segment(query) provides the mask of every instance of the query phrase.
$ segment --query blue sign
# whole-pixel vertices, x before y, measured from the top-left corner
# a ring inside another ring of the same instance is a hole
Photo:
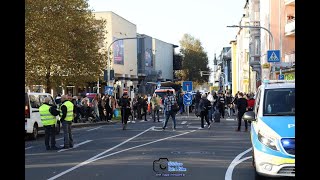
[[[285,78],[284,74],[279,74],[278,79],[280,80],[284,80],[284,76]]]
[[[113,95],[113,87],[111,86],[105,86],[105,91],[103,92],[107,95]]]
[[[280,50],[268,50],[267,53],[267,61],[270,62],[280,62]]]
[[[192,104],[192,94],[190,93],[186,93],[185,95],[184,93],[183,100],[184,105],[189,106]]]
[[[192,86],[192,81],[184,81],[182,85],[183,92],[184,91],[188,91],[186,92],[192,91],[193,87]]]

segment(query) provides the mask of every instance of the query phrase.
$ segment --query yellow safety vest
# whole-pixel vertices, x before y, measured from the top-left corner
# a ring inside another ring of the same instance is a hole
[[[71,102],[67,100],[67,101],[64,102],[60,107],[60,113],[62,117],[62,112],[61,108],[63,104],[64,105],[67,107],[67,113],[65,119],[67,121],[72,121],[74,116],[73,115],[74,104]]]
[[[55,125],[56,123],[56,117],[51,114],[49,110],[51,106],[47,105],[48,104],[44,104],[39,107],[39,110],[41,121],[44,126],[51,125]]]

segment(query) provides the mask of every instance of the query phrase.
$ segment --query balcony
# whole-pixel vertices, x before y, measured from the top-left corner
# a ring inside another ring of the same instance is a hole
[[[285,5],[288,6],[295,6],[295,0],[285,0]]]
[[[288,20],[286,25],[285,26],[285,35],[288,36],[295,36],[295,18],[291,18],[293,19]]]

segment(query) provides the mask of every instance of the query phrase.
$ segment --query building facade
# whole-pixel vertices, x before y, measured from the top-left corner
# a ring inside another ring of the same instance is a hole
[[[231,48],[231,64],[232,80],[232,85],[231,92],[234,96],[235,94],[235,93],[239,91],[237,83],[238,83],[239,79],[238,73],[239,61],[237,61],[237,42],[236,40],[232,40],[231,42],[230,40]]]
[[[260,17],[261,25],[266,28],[270,30],[274,38],[274,49],[280,50],[280,63],[273,63],[267,73],[271,79],[278,79],[278,75],[280,74],[280,70],[285,76],[285,79],[294,79],[295,73],[295,0],[281,0],[277,1],[267,0],[260,2]],[[264,56],[262,56],[262,61],[267,64],[266,54],[265,56],[266,51],[272,48],[272,40],[267,32],[261,30],[261,51]]]
[[[112,53],[108,55],[111,61],[109,64],[111,70],[114,70],[114,78],[109,81],[108,85],[114,88],[114,95],[117,97],[121,97],[124,91],[129,92],[129,96],[133,96],[135,87],[136,89],[138,84],[137,67],[137,39],[127,39],[115,41],[118,39],[137,37],[137,30],[136,25],[130,22],[122,17],[111,11],[105,11],[103,12],[95,12],[93,13],[98,20],[102,19],[106,20],[106,25],[105,29],[107,33],[106,33],[105,37],[106,41],[101,48],[102,50],[107,51],[109,46]],[[113,44],[110,46],[111,42]],[[107,67],[104,68],[107,69]]]
[[[237,80],[237,87],[238,91],[243,92],[249,92],[250,88],[249,89],[250,80],[249,55],[249,47],[250,29],[248,28],[240,28],[236,37],[237,42],[235,43],[237,44],[236,51],[237,55],[236,55],[238,63],[237,72],[238,79]],[[249,10],[248,1],[246,1],[244,8],[244,13],[240,21],[239,25],[242,26],[248,26],[250,25],[249,14]]]

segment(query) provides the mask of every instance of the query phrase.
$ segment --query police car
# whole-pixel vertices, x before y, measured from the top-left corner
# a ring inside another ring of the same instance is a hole
[[[251,137],[253,157],[253,165],[256,171],[256,180],[264,176],[283,177],[295,177],[295,82],[286,80],[267,80],[258,88],[256,96],[254,111],[246,112],[243,117],[244,120],[251,121]]]

